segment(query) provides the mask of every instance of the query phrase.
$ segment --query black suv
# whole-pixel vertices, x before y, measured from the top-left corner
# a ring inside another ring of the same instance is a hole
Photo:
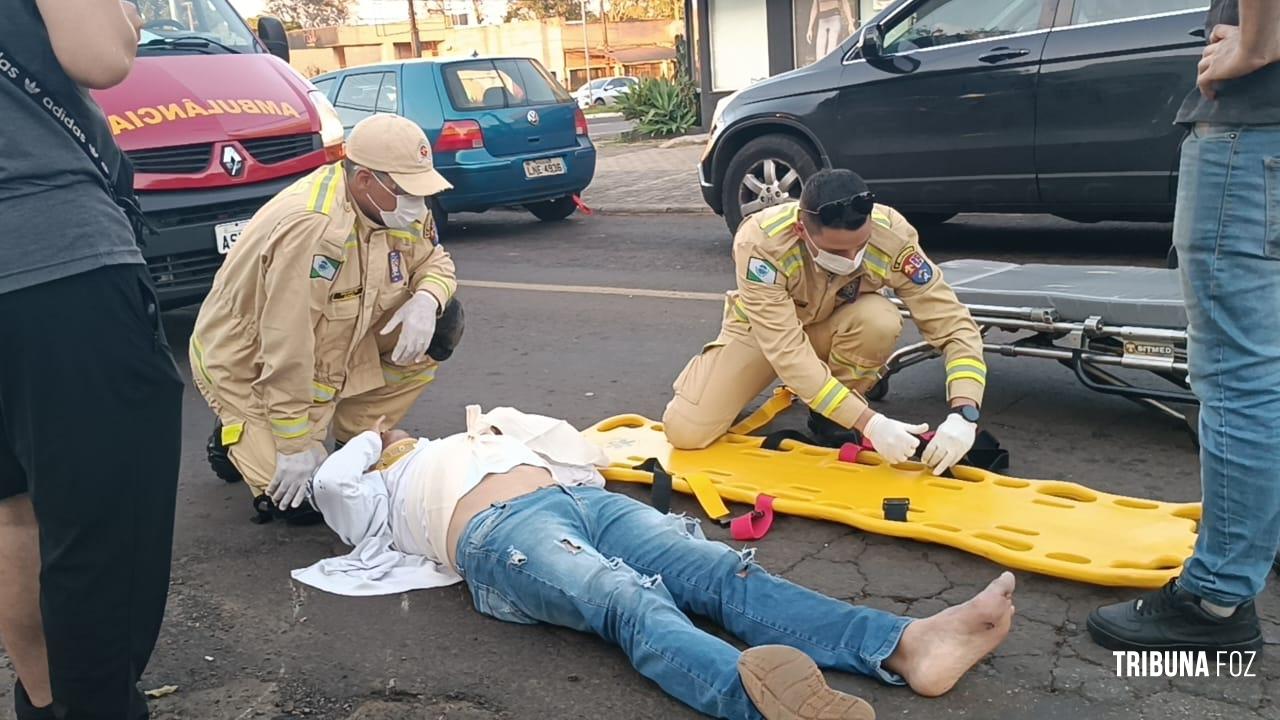
[[[1172,123],[1179,105],[1194,85],[1197,64],[1204,42],[1208,0],[898,0],[873,18],[839,48],[813,64],[751,85],[720,101],[699,168],[704,199],[734,230],[746,214],[798,196],[805,177],[823,167],[850,168],[866,178],[881,199],[920,225],[942,222],[961,212],[1049,213],[1075,221],[1172,219],[1179,149],[1186,130]]]

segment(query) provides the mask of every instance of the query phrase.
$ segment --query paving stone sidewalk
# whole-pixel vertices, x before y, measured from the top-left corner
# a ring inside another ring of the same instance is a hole
[[[664,148],[659,141],[627,144],[602,144],[598,146],[597,168],[594,180],[583,194],[583,200],[593,211],[610,214],[682,213],[712,213],[700,194],[697,166],[703,148],[701,144]]]

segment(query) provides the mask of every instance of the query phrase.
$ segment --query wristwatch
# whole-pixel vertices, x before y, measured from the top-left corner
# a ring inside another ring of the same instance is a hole
[[[952,413],[958,414],[967,421],[976,424],[980,418],[980,411],[977,406],[965,404],[952,409]]]

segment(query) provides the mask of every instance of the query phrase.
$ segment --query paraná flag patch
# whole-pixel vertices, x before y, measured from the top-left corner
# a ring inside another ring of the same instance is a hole
[[[768,261],[758,257],[752,256],[748,262],[746,274],[746,279],[753,282],[764,284],[776,284],[777,280],[778,272]]]
[[[336,260],[323,255],[314,255],[310,273],[310,278],[314,279],[320,278],[332,281],[336,276],[341,265],[341,261]]]

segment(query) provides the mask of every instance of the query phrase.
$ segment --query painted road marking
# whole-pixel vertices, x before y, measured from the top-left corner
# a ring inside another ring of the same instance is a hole
[[[597,286],[562,285],[474,280],[459,280],[458,285],[464,287],[487,288],[492,289],[579,294],[627,296],[680,300],[691,300],[724,302],[725,293],[714,293],[636,288],[620,288]]]

